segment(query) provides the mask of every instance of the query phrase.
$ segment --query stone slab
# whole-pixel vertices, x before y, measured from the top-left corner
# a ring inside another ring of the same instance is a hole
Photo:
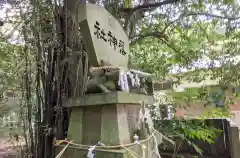
[[[102,105],[113,104],[137,104],[141,102],[141,101],[145,101],[146,104],[152,104],[154,103],[154,99],[153,96],[149,96],[138,94],[124,92],[120,91],[118,91],[114,92],[105,93],[91,94],[87,95],[74,99],[65,100],[63,104],[64,107],[69,107],[88,106]]]
[[[83,37],[84,44],[85,44],[88,55],[89,60],[92,66],[96,66],[101,65],[103,61],[105,65],[110,65],[118,67],[127,68],[128,64],[129,48],[129,42],[128,37],[121,25],[106,9],[97,5],[89,3],[80,3],[79,8],[78,20],[80,27],[80,31]]]

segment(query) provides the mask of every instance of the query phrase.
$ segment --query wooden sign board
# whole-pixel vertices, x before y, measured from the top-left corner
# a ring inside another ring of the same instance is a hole
[[[128,37],[119,22],[108,12],[103,8],[97,5],[88,3],[80,4],[78,18],[79,19],[80,31],[83,36],[89,60],[92,66],[99,66],[102,62],[106,65],[110,65],[118,67],[127,68],[128,62],[129,46],[129,42]]]

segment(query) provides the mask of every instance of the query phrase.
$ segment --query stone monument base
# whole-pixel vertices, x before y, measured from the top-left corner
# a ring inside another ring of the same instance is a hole
[[[67,140],[73,140],[73,144],[69,145],[64,153],[63,158],[79,158],[86,157],[89,147],[98,143],[98,140],[107,146],[101,148],[99,147],[96,148],[96,158],[132,158],[136,157],[147,158],[157,158],[157,154],[153,155],[156,150],[156,146],[162,142],[162,135],[155,131],[153,136],[149,133],[146,135],[138,135],[139,127],[138,129],[140,117],[139,114],[142,101],[147,104],[153,104],[153,97],[144,95],[122,92],[108,92],[110,93],[91,94],[76,98],[68,99],[64,104],[65,107],[70,107],[72,110],[70,118]],[[131,143],[134,141],[133,136],[137,134],[141,143],[146,147],[143,153],[141,144]],[[65,145],[57,147],[57,154]],[[84,144],[82,145],[76,145],[78,144]]]

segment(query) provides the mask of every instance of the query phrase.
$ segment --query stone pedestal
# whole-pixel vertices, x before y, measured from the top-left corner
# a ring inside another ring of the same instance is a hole
[[[134,131],[138,128],[136,127],[140,108],[140,101],[145,101],[151,103],[153,102],[153,98],[149,96],[142,95],[136,94],[132,94],[124,92],[112,92],[108,93],[103,93],[87,95],[83,97],[75,99],[70,100],[64,104],[73,108],[72,109],[69,126],[68,133],[68,139],[80,144],[93,145],[100,141],[107,145],[114,145],[125,144],[130,143]]]
[[[153,97],[149,96],[129,93],[123,92],[112,92],[108,93],[104,93],[87,95],[80,98],[72,99],[65,102],[64,105],[72,108],[69,127],[68,132],[68,140],[73,140],[74,143],[86,145],[95,145],[99,140],[107,146],[114,146],[122,144],[128,144],[132,142],[133,135],[137,129],[138,120],[141,101],[151,104],[153,103]],[[98,155],[109,158],[124,157],[128,152],[124,149],[114,150],[97,150],[97,157],[102,157]],[[69,156],[73,151],[77,150],[78,156],[79,158],[81,154],[86,154],[87,150],[79,149],[75,147],[70,145],[66,152],[67,157],[74,157],[73,155]],[[140,145],[133,145],[132,148],[139,154]],[[151,148],[154,147],[152,145],[148,145],[150,140],[144,143]],[[151,154],[147,152],[147,155]],[[153,137],[151,140],[153,141]]]

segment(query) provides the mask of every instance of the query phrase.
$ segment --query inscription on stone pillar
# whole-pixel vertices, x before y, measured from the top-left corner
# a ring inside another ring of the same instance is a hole
[[[81,4],[79,10],[79,16],[80,30],[83,35],[84,42],[86,46],[87,52],[89,55],[89,59],[94,66],[101,65],[101,61],[108,64],[113,66],[127,68],[128,62],[129,46],[129,42],[128,37],[122,27],[120,23],[109,13],[103,8],[99,6],[92,4]]]

